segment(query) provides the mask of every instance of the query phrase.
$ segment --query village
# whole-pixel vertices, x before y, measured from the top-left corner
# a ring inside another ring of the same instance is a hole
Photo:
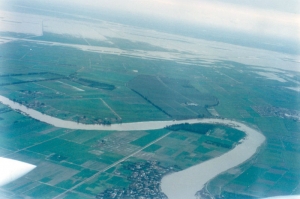
[[[126,166],[126,170],[127,169],[133,172],[127,179],[132,182],[129,187],[130,188],[124,189],[112,188],[108,189],[101,193],[96,196],[97,199],[121,199],[125,198],[140,199],[167,199],[166,195],[161,192],[160,185],[161,180],[163,176],[171,172],[175,172],[176,171],[175,167],[170,167],[166,168],[162,166],[156,161],[148,161],[146,162],[140,162],[131,164]]]

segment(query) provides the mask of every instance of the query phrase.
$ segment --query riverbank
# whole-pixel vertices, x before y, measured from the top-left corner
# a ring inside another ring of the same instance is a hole
[[[246,133],[246,137],[241,144],[237,145],[235,148],[219,157],[212,159],[179,172],[173,173],[164,177],[162,180],[161,185],[162,191],[167,195],[169,199],[195,199],[196,192],[202,189],[206,183],[218,175],[224,172],[229,169],[237,166],[243,163],[253,156],[257,151],[258,148],[262,145],[265,140],[265,138],[261,133],[254,129],[241,123],[234,121],[222,120],[217,122],[221,124],[226,124],[229,122],[233,124],[233,127]]]
[[[213,118],[199,119],[176,120],[170,121],[150,121],[142,122],[124,123],[107,125],[95,124],[84,124],[71,121],[64,120],[47,115],[13,101],[5,97],[0,95],[0,102],[8,106],[13,109],[39,121],[52,125],[59,128],[62,128],[78,130],[104,130],[123,131],[146,130],[155,130],[164,128],[169,125],[187,123],[193,124],[196,123],[217,123],[229,125],[234,125],[233,121],[224,119],[217,119]]]
[[[187,123],[193,124],[196,123],[205,123],[226,125],[242,131],[246,133],[245,139],[238,145],[235,148],[219,157],[212,159],[179,172],[173,173],[164,177],[161,184],[162,191],[167,195],[169,199],[194,199],[196,192],[203,188],[204,184],[218,175],[231,168],[239,165],[246,161],[255,154],[257,150],[265,140],[265,137],[258,131],[242,123],[236,121],[225,119],[208,118],[204,119],[172,120],[174,121],[152,121],[128,123],[106,125],[90,124],[82,124],[71,121],[67,121],[47,115],[41,113],[33,109],[28,108],[5,97],[0,95],[0,102],[10,107],[15,110],[35,119],[57,127],[62,128],[81,130],[103,130],[124,131],[147,130],[152,130],[161,129],[169,125]]]

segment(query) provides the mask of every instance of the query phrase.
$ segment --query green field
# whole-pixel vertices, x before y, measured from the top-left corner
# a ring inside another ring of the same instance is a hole
[[[207,188],[212,196],[224,195],[228,198],[251,197],[258,198],[271,196],[300,194],[300,175],[299,162],[300,158],[299,135],[300,122],[297,118],[300,110],[299,93],[286,87],[298,87],[300,74],[282,69],[273,69],[243,63],[202,56],[198,58],[189,57],[193,51],[183,52],[176,50],[176,45],[188,45],[188,41],[177,41],[172,48],[158,46],[113,35],[104,41],[45,32],[43,35],[21,40],[32,35],[26,35],[1,32],[0,36],[17,38],[9,42],[1,43],[0,60],[0,94],[14,101],[51,116],[66,120],[89,124],[104,124],[132,122],[173,120],[204,117],[216,117],[237,120],[261,131],[266,136],[266,142],[258,149],[258,153],[248,161],[219,175],[208,183]],[[66,191],[68,192],[60,198],[94,198],[98,194],[110,189],[127,189],[133,184],[131,177],[135,172],[126,167],[132,164],[157,162],[160,167],[181,170],[219,156],[230,150],[245,137],[245,133],[226,126],[202,124],[188,125],[176,125],[164,129],[148,131],[93,131],[62,129],[38,121],[0,104],[0,155],[6,157],[30,163],[38,166],[32,172],[0,189],[0,198],[2,193],[12,198],[52,198]],[[264,78],[256,73],[266,71],[284,78],[284,82]],[[169,56],[164,53],[175,53],[186,56],[186,58]],[[215,110],[209,113],[208,108]],[[162,56],[152,56],[156,53]],[[265,113],[264,110],[274,110]]]
[[[127,188],[131,182],[127,180],[128,176],[132,175],[132,171],[126,169],[121,165],[127,165],[126,161],[106,170],[105,168],[119,160],[131,154],[149,144],[150,145],[127,160],[132,163],[150,161],[159,161],[162,166],[167,167],[176,165],[177,168],[183,169],[213,157],[215,155],[209,153],[215,151],[225,152],[227,149],[222,149],[213,145],[207,145],[205,141],[211,139],[221,141],[221,139],[200,134],[183,131],[172,132],[162,139],[157,140],[171,131],[164,129],[144,132],[142,131],[122,132],[104,131],[91,131],[58,129],[37,121],[33,121],[25,116],[8,109],[0,115],[6,120],[6,116],[9,112],[14,118],[10,116],[11,122],[10,128],[15,129],[15,133],[7,128],[7,134],[11,133],[11,138],[8,134],[6,137],[2,136],[1,151],[7,157],[37,165],[35,172],[29,173],[26,177],[5,186],[4,189],[15,194],[24,194],[31,197],[39,197],[49,191],[49,197],[59,194],[78,185],[75,192],[70,192],[64,197],[85,197],[81,194],[92,196],[111,188]],[[23,121],[22,125],[34,127],[36,131],[31,131],[23,135],[21,128],[17,134],[17,131],[19,123],[14,121]],[[93,177],[97,172],[103,171],[99,176]],[[24,192],[32,186],[36,187],[30,191]],[[79,184],[90,177],[92,178],[84,183]],[[8,127],[1,125],[2,130]],[[42,128],[36,128],[40,125]]]
[[[201,93],[191,85],[189,81],[180,79],[174,79],[156,76],[140,75],[131,80],[128,84],[130,89],[135,92],[158,109],[167,115],[171,117],[176,119],[195,118],[199,117],[210,116],[205,107],[214,106],[218,104],[218,100],[214,97],[210,95]]]

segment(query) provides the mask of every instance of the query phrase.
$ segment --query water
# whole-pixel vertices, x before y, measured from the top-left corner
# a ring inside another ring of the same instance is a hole
[[[234,149],[220,156],[189,168],[166,176],[162,179],[161,186],[163,192],[167,195],[169,199],[195,199],[196,192],[202,189],[206,183],[218,175],[224,172],[229,169],[237,166],[248,160],[250,158],[256,153],[259,146],[265,141],[265,137],[260,133],[256,130],[249,127],[244,124],[238,122],[226,120],[218,120],[219,123],[224,124],[233,123],[235,128],[242,131],[246,133],[246,137],[241,144],[237,145]]]
[[[207,182],[223,172],[229,169],[237,166],[248,160],[250,158],[257,152],[257,150],[265,140],[265,137],[258,131],[242,123],[226,119],[217,119],[213,118],[165,121],[152,121],[127,123],[107,125],[89,124],[83,124],[64,120],[46,115],[15,102],[5,97],[0,95],[0,102],[12,108],[12,109],[20,111],[33,118],[59,128],[89,130],[104,130],[123,131],[146,130],[150,130],[161,129],[169,125],[175,124],[188,123],[192,124],[197,123],[221,124],[230,126],[246,133],[246,136],[244,140],[232,150],[220,156],[189,168],[179,172],[176,172],[166,176],[162,179],[161,186],[163,192],[167,195],[169,199],[194,199],[196,192],[202,189]]]

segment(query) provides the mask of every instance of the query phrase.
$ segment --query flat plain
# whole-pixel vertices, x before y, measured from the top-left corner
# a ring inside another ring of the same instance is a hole
[[[194,52],[192,49],[205,47],[211,50],[216,44],[232,51],[232,46],[193,40],[197,45],[190,44],[191,39],[169,35],[172,48],[160,41],[164,41],[164,34],[155,32],[156,39],[149,39],[143,42],[151,34],[146,30],[140,30],[146,37],[141,38],[134,35],[136,29],[109,23],[100,27],[106,40],[55,33],[45,30],[42,36],[8,32],[1,32],[1,37],[15,39],[1,44],[0,59],[0,94],[12,100],[51,116],[86,124],[106,124],[129,122],[170,120],[203,117],[217,117],[233,119],[244,122],[258,129],[266,136],[267,140],[256,155],[246,163],[232,169],[209,182],[203,192],[215,197],[240,198],[253,198],[280,195],[300,194],[299,145],[299,92],[288,88],[298,86],[300,74],[296,71],[274,69],[256,63],[252,64],[241,62],[233,58],[226,60],[220,56]],[[139,190],[138,186],[146,186],[157,194],[160,199],[164,197],[154,185],[140,185],[139,176],[147,176],[147,171],[158,177],[150,180],[159,183],[162,176],[172,172],[181,170],[223,154],[240,141],[244,134],[224,126],[211,127],[200,133],[184,129],[175,130],[165,129],[150,131],[92,131],[60,129],[33,119],[0,104],[0,152],[1,156],[35,164],[37,168],[23,177],[0,188],[0,196],[6,198],[28,197],[37,198],[99,198],[131,190]],[[111,28],[125,28],[130,32],[119,37],[109,37]],[[250,55],[255,50],[245,48]]]

